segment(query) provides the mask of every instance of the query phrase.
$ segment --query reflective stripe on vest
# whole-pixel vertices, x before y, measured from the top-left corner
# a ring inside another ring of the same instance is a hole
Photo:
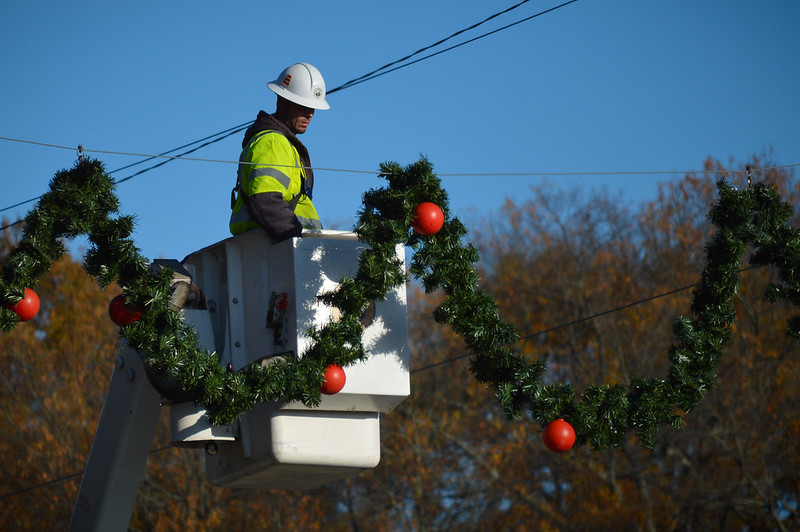
[[[256,168],[251,171],[247,181],[251,181],[258,177],[271,177],[280,183],[284,188],[289,189],[291,184],[291,178],[283,172],[275,168],[268,167],[266,168]]]
[[[297,217],[304,229],[312,229],[319,230],[324,229],[319,219],[311,219],[302,217],[298,215]]]
[[[301,181],[305,181],[305,172],[300,162],[299,155],[296,149],[281,133],[275,130],[267,130],[256,133],[243,150],[240,159],[247,162],[239,166],[238,176],[240,191],[249,190],[253,181],[260,177],[271,177],[286,190],[284,192],[273,187],[269,187],[265,190],[257,190],[253,193],[265,191],[272,191],[284,193],[284,199],[289,200],[286,196],[291,194],[292,177],[286,173],[295,169],[299,171]],[[287,161],[273,162],[277,167],[268,165],[271,163],[261,163],[253,164],[253,150],[257,142],[268,134],[275,134],[286,140],[286,145],[291,149],[294,167],[286,164]],[[251,168],[247,175],[246,184],[242,179],[245,172],[245,167]],[[248,197],[252,194],[247,193]]]

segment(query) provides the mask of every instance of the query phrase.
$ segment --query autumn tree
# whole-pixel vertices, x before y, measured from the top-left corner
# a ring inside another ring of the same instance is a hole
[[[118,328],[108,318],[108,305],[119,289],[100,290],[96,281],[87,275],[80,262],[68,254],[54,265],[36,288],[42,308],[32,321],[19,325],[13,332],[0,335],[0,405],[7,424],[0,439],[0,450],[5,458],[0,465],[0,530],[62,530],[68,526],[121,341]],[[167,411],[163,411],[129,528],[144,531],[258,529],[287,530],[332,530],[328,516],[335,514],[335,498],[307,494],[236,490],[213,487],[205,479],[201,450],[170,448]],[[16,247],[19,237],[19,225],[0,233],[0,262]]]
[[[305,493],[217,488],[205,481],[201,450],[171,448],[164,418],[157,434],[131,522],[131,530],[454,530],[790,530],[800,528],[800,455],[795,451],[800,428],[798,343],[782,333],[791,308],[763,301],[764,288],[774,274],[766,268],[748,269],[744,263],[740,289],[734,301],[737,317],[718,372],[718,384],[693,412],[679,412],[686,426],[679,430],[663,427],[651,451],[630,437],[618,451],[596,452],[585,445],[557,455],[543,447],[540,429],[529,416],[509,421],[489,390],[469,375],[467,348],[453,332],[430,318],[441,297],[411,285],[409,326],[412,355],[412,396],[392,412],[381,416],[382,460],[376,470]],[[706,215],[716,196],[715,180],[723,177],[746,188],[745,176],[709,159],[704,173],[662,184],[658,198],[638,206],[605,191],[567,190],[546,183],[532,188],[527,199],[514,198],[470,235],[480,252],[481,287],[496,297],[503,317],[513,323],[523,338],[511,348],[526,358],[544,358],[548,363],[547,382],[571,382],[579,391],[594,383],[628,383],[633,376],[665,376],[674,318],[689,313],[691,291],[704,264],[703,244],[712,233]],[[113,290],[101,291],[73,257],[58,262],[38,289],[44,306],[37,319],[0,338],[0,398],[9,428],[0,439],[6,460],[3,465],[0,522],[2,529],[60,529],[68,522],[119,344],[118,332],[105,315]],[[754,178],[772,183],[795,205],[800,197],[800,186],[790,171],[774,169],[755,173]],[[14,230],[0,234],[0,261],[16,243]],[[748,161],[755,168],[773,167],[770,161],[755,159]]]
[[[54,264],[50,273],[37,288],[42,308],[35,319],[9,334],[0,335],[0,403],[7,425],[0,440],[0,448],[7,459],[2,461],[2,490],[5,494],[50,481],[58,482],[1,500],[0,527],[6,530],[50,529],[57,522],[66,523],[77,489],[79,477],[58,481],[64,475],[81,472],[103,401],[108,380],[104,374],[117,349],[117,331],[103,314],[107,301],[92,279],[85,275],[79,265],[67,260]],[[7,230],[0,238],[0,257],[5,257],[16,244],[16,234]]]
[[[799,412],[791,397],[798,395],[798,344],[782,334],[791,309],[763,302],[764,287],[773,274],[768,269],[745,270],[735,304],[737,315],[719,372],[719,384],[695,411],[686,414],[683,430],[663,429],[652,452],[630,439],[620,451],[597,453],[583,447],[558,456],[543,448],[538,428],[528,418],[515,423],[504,419],[487,391],[465,379],[466,365],[464,358],[414,374],[413,397],[386,420],[390,434],[414,434],[413,448],[423,465],[397,470],[398,461],[376,471],[376,476],[391,473],[382,486],[405,486],[406,496],[389,490],[385,505],[390,513],[392,499],[407,505],[401,515],[414,529],[499,530],[575,530],[598,529],[629,530],[792,529],[798,526],[797,436]],[[529,356],[545,358],[549,364],[548,380],[573,383],[579,390],[589,384],[627,382],[634,376],[662,376],[666,374],[673,319],[689,313],[691,290],[703,266],[703,244],[712,232],[706,216],[716,197],[715,180],[726,177],[738,186],[748,186],[742,173],[732,177],[720,163],[707,161],[708,174],[694,175],[663,185],[658,198],[637,208],[602,191],[562,190],[546,184],[532,189],[532,198],[524,203],[508,202],[495,225],[475,238],[483,257],[483,284],[500,302],[502,313],[524,336],[517,348]],[[458,357],[460,349],[443,332],[431,337],[430,319],[423,315],[412,320],[418,364]],[[792,203],[798,200],[798,185],[789,171],[770,170],[755,177],[774,184]],[[772,166],[753,159],[753,167]]]

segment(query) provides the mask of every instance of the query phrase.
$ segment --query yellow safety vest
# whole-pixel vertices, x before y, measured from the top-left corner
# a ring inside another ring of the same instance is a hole
[[[242,151],[240,161],[245,162],[238,167],[236,197],[232,204],[232,213],[230,221],[230,232],[235,235],[259,227],[258,223],[251,218],[245,203],[245,197],[249,198],[258,193],[271,192],[280,192],[287,203],[305,229],[323,229],[315,208],[305,189],[306,175],[297,150],[285,136],[276,130],[266,130],[255,134]]]

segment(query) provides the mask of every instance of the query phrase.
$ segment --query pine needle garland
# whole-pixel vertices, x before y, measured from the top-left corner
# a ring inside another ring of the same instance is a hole
[[[718,182],[719,200],[708,215],[717,232],[706,246],[706,263],[691,303],[693,319],[682,317],[673,323],[676,339],[669,351],[671,366],[665,378],[635,378],[628,384],[589,386],[578,398],[572,385],[539,383],[547,365],[541,360],[516,354],[508,348],[520,338],[513,326],[501,318],[495,300],[479,288],[474,266],[479,254],[473,246],[462,242],[468,231],[458,219],[449,217],[448,198],[427,159],[402,168],[396,163],[382,163],[381,172],[389,187],[366,191],[355,232],[369,247],[360,255],[358,272],[318,299],[341,310],[342,320],[309,331],[313,342],[305,353],[266,367],[251,365],[235,373],[223,368],[217,355],[199,348],[195,330],[183,322],[180,310],[169,307],[172,272],[166,269],[154,274],[131,240],[134,222],[130,216],[112,217],[119,209],[114,183],[97,160],[84,159],[68,171],[58,172],[35,208],[28,214],[20,245],[4,260],[0,277],[0,303],[14,303],[22,297],[25,287],[33,287],[65,251],[62,239],[87,234],[91,245],[84,258],[84,269],[104,287],[117,281],[127,302],[145,310],[140,321],[120,328],[126,343],[141,353],[152,378],[173,380],[194,401],[208,409],[213,423],[228,423],[262,401],[301,401],[308,406],[318,405],[324,368],[331,363],[347,366],[366,358],[358,317],[367,302],[382,300],[391,289],[408,281],[403,263],[396,259],[395,246],[406,245],[414,251],[409,270],[428,292],[443,291],[445,298],[432,314],[436,322],[448,324],[463,338],[471,354],[470,369],[475,378],[493,390],[507,417],[516,418],[527,410],[541,426],[561,417],[574,426],[580,444],[588,444],[597,450],[620,447],[631,430],[646,447],[653,447],[657,430],[663,425],[680,426],[681,419],[674,410],[692,411],[715,384],[715,371],[735,318],[731,302],[738,289],[742,257],[748,244],[756,247],[750,264],[772,266],[778,270],[778,283],[768,288],[767,298],[800,306],[800,232],[787,224],[794,210],[769,186],[760,183],[739,191],[724,181]],[[423,236],[412,231],[413,209],[422,202],[438,204],[445,216],[444,226],[435,235]],[[19,321],[15,313],[0,306],[0,331],[11,332]],[[788,334],[800,339],[800,313],[789,320]]]

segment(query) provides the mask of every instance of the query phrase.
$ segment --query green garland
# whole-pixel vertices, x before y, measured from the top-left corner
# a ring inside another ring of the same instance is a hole
[[[121,328],[128,345],[141,352],[154,378],[174,380],[194,400],[208,409],[213,423],[227,423],[262,401],[301,401],[310,407],[319,404],[323,370],[330,362],[345,366],[366,358],[358,317],[366,302],[383,299],[389,290],[407,281],[403,263],[395,259],[396,244],[410,246],[414,251],[410,272],[422,282],[426,292],[442,290],[446,299],[434,310],[435,321],[448,324],[464,339],[472,355],[470,369],[476,379],[492,388],[509,418],[517,418],[526,408],[541,426],[564,417],[576,430],[579,445],[588,443],[595,449],[617,448],[632,429],[644,445],[652,447],[656,430],[664,423],[679,427],[682,419],[674,414],[675,407],[690,412],[714,384],[716,367],[735,315],[730,302],[737,290],[742,256],[748,243],[756,248],[750,264],[767,264],[778,268],[779,284],[770,287],[767,297],[800,306],[800,233],[786,224],[794,211],[772,188],[760,183],[741,191],[719,181],[719,200],[709,216],[718,231],[706,247],[706,264],[690,308],[696,319],[679,318],[675,323],[676,341],[670,351],[671,368],[666,379],[636,378],[628,385],[589,386],[577,400],[573,386],[562,384],[543,385],[538,381],[547,369],[544,361],[526,359],[507,348],[519,338],[513,326],[501,319],[494,298],[477,288],[478,278],[473,266],[479,258],[474,246],[461,244],[467,232],[460,220],[449,217],[448,198],[427,159],[402,168],[394,163],[381,164],[381,175],[390,186],[366,192],[355,232],[370,247],[361,255],[356,276],[343,279],[336,290],[319,297],[324,303],[340,308],[343,318],[310,332],[314,343],[302,357],[288,357],[285,363],[268,366],[252,365],[237,372],[225,371],[217,355],[198,348],[195,330],[183,323],[180,311],[169,307],[171,271],[151,274],[148,260],[141,256],[131,240],[132,217],[110,218],[119,209],[113,182],[97,160],[78,161],[73,169],[56,173],[48,192],[28,215],[20,244],[4,262],[0,278],[0,301],[14,302],[21,298],[25,287],[32,287],[65,251],[60,239],[86,234],[91,244],[83,266],[104,287],[117,280],[128,303],[145,308],[141,321]],[[427,201],[440,205],[445,215],[444,227],[433,236],[423,237],[410,230],[415,205]],[[19,320],[13,312],[0,307],[0,331],[11,331]],[[799,314],[789,321],[788,334],[800,338]]]

